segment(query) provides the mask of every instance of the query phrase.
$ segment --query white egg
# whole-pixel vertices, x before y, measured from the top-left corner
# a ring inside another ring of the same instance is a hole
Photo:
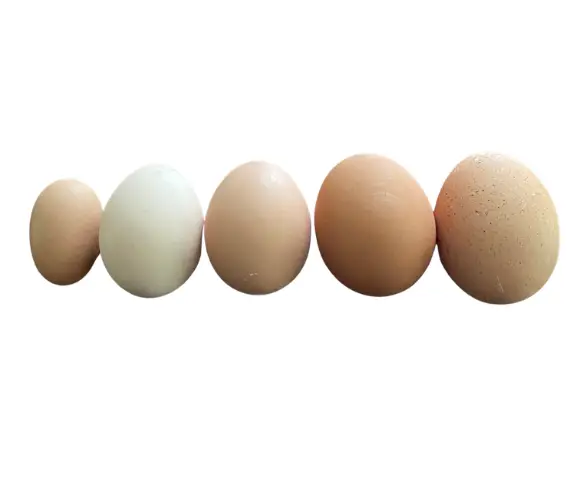
[[[141,168],[130,175],[117,187],[105,207],[101,221],[99,240],[101,256],[106,269],[114,281],[125,290],[137,296],[150,298],[163,296],[175,290],[187,281],[197,266],[200,258],[204,217],[202,209],[196,193],[183,176],[172,168],[164,165],[150,165]]]

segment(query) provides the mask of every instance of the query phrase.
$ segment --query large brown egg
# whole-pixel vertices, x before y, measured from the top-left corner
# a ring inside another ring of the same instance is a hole
[[[99,230],[102,208],[100,201],[93,190],[83,183],[73,180],[59,180],[46,187],[38,197],[31,213],[29,234],[32,257],[38,270],[45,279],[57,285],[69,285],[80,281],[91,269],[99,254]]]
[[[507,304],[521,301],[533,295],[543,287],[551,275],[557,262],[559,247],[559,227],[556,209],[548,192],[536,176],[522,164],[506,156],[495,154],[481,154],[471,156],[462,161],[447,178],[440,192],[435,209],[438,237],[439,254],[443,265],[457,285],[476,299],[493,304]]]
[[[339,281],[352,290],[370,296],[386,296],[399,293],[409,288],[422,276],[429,264],[433,254],[436,240],[435,225],[432,208],[423,190],[412,176],[402,167],[388,158],[375,155],[356,155],[340,162],[326,177],[318,195],[315,212],[315,232],[322,258],[330,271]]]
[[[238,167],[228,174],[215,191],[208,208],[204,231],[206,250],[212,266],[223,281],[236,290],[250,294],[267,294],[280,290],[294,280],[304,266],[309,251],[311,235],[311,225],[310,216],[306,202],[298,187],[289,175],[278,166],[263,162],[249,162]]]

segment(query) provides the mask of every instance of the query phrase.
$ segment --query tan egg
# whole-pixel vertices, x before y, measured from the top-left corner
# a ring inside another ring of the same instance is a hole
[[[80,281],[91,269],[99,254],[98,240],[102,206],[94,191],[83,183],[73,180],[60,180],[53,183],[43,190],[37,199],[32,211],[30,222],[30,243],[32,256],[37,269],[46,280],[58,285],[69,285]]]
[[[250,162],[237,167],[228,174],[215,191],[207,210],[204,234],[207,253],[213,267],[223,281],[240,292],[251,294],[267,294],[280,290],[294,280],[304,266],[309,251],[311,235],[311,224],[309,211],[304,198],[296,184],[288,174],[278,166],[263,162]]]
[[[425,272],[433,255],[436,240],[435,223],[431,206],[424,192],[414,178],[403,168],[388,158],[376,155],[355,155],[340,162],[326,177],[318,195],[315,212],[315,230],[318,244],[323,260],[330,271],[342,284],[359,293],[371,296],[386,296],[399,293],[411,287]]]
[[[548,192],[536,176],[522,164],[506,156],[495,154],[482,154],[471,156],[462,161],[447,178],[440,192],[435,209],[438,237],[438,248],[442,264],[456,284],[474,298],[491,304],[507,304],[521,301],[533,295],[546,284],[557,263],[559,248],[559,227],[556,209]]]

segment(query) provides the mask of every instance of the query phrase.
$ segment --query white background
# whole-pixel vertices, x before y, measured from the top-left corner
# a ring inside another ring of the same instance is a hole
[[[578,145],[580,109],[578,59],[580,36],[576,1],[347,1],[102,1],[96,2],[3,0],[0,4],[0,166],[2,299],[0,303],[0,490],[261,489],[579,490],[580,486],[580,334],[578,316]],[[76,286],[60,288],[45,282],[34,269],[28,245],[29,213],[39,192],[53,180],[73,176],[93,186],[104,203],[123,178],[142,164],[172,164],[193,182],[205,209],[217,184],[234,166],[254,158],[280,164],[297,180],[312,210],[320,184],[334,164],[353,153],[378,152],[395,159],[415,175],[433,203],[448,172],[467,154],[487,150],[509,153],[529,165],[549,189],[560,213],[562,244],[559,264],[547,287],[527,302],[505,307],[483,305],[463,294],[444,273],[436,253],[430,268],[415,287],[396,297],[376,299],[359,296],[338,284],[322,264],[315,241],[302,275],[283,291],[267,297],[249,297],[231,290],[214,274],[205,254],[191,280],[174,294],[152,301],[134,298],[113,284],[99,259],[88,277]]]

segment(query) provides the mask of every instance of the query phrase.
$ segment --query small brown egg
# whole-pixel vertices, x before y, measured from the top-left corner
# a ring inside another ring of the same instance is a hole
[[[251,294],[267,294],[280,290],[294,280],[304,266],[309,251],[311,236],[311,224],[309,211],[303,195],[291,177],[278,166],[263,162],[250,162],[237,167],[228,174],[215,191],[207,210],[204,233],[207,253],[213,267],[224,283],[241,292]]]
[[[509,157],[497,154],[480,154],[468,157],[457,166],[447,178],[440,192],[435,209],[438,238],[438,248],[441,261],[448,274],[460,288],[476,299],[490,304],[508,304],[521,301],[533,295],[545,285],[556,266],[559,249],[559,225],[555,207],[549,194],[537,177],[525,166]]]
[[[83,183],[73,180],[59,180],[46,187],[38,197],[32,210],[29,229],[31,253],[37,269],[46,280],[57,285],[70,285],[79,281],[90,271],[99,254],[99,230],[102,208],[100,201],[93,190]]]
[[[328,269],[342,284],[359,293],[371,296],[387,296],[399,293],[411,287],[425,273],[433,254],[436,240],[435,225],[432,208],[422,188],[406,170],[388,158],[375,155],[355,155],[340,162],[326,177],[319,192],[315,212],[315,232],[321,255]]]

